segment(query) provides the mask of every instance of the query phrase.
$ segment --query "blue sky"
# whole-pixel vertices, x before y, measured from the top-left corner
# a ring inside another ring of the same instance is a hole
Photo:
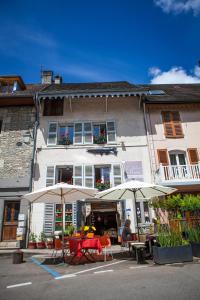
[[[1,1],[0,18],[1,22],[0,31],[0,74],[20,74],[27,83],[34,82],[40,82],[40,72],[41,66],[45,69],[53,70],[55,75],[59,74],[63,76],[65,82],[117,81],[124,80],[134,83],[141,83],[200,82],[200,68],[196,65],[200,59],[200,0],[100,0],[78,0],[36,1],[12,0],[11,2]]]

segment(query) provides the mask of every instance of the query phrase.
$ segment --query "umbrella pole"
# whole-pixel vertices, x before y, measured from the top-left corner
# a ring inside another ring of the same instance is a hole
[[[134,190],[133,192],[134,196],[135,210],[136,223],[138,236],[138,241],[140,242],[139,228],[138,223],[137,213],[136,198],[136,191]]]
[[[64,202],[63,191],[61,187],[61,195],[62,211],[62,222],[63,220],[62,224],[63,222],[62,227],[62,256],[64,262],[64,232],[65,222],[65,218],[64,211],[65,213],[64,206]]]

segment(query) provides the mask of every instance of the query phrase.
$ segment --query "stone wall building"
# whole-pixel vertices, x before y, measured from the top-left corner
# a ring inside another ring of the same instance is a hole
[[[34,95],[39,86],[25,86],[20,76],[4,76],[0,78],[0,239],[1,243],[0,246],[5,247],[5,246],[14,247],[17,245],[17,234],[19,235],[19,239],[25,242],[26,236],[27,220],[29,205],[28,201],[20,198],[20,197],[31,190],[31,181],[32,165],[34,153],[34,140],[36,129],[36,110],[34,102]],[[20,213],[22,219],[21,228],[17,228],[19,224],[18,219]]]

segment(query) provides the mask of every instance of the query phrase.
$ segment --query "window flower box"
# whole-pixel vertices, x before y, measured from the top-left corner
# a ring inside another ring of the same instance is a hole
[[[97,180],[96,183],[96,188],[100,191],[102,191],[110,188],[110,182],[108,181],[102,182],[102,180]]]

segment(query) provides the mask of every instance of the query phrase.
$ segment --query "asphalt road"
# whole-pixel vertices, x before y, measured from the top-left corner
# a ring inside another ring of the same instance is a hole
[[[156,266],[151,264],[143,265],[138,265],[131,261],[121,261],[115,260],[111,262],[68,267],[66,265],[54,266],[50,266],[50,272],[27,258],[25,263],[16,266],[12,264],[11,258],[0,257],[0,300],[37,299],[53,299],[88,300],[93,299],[97,300],[138,299],[155,299],[169,300],[171,299],[200,300],[200,262],[184,264],[177,264],[166,266]],[[61,279],[55,279],[58,273]]]

